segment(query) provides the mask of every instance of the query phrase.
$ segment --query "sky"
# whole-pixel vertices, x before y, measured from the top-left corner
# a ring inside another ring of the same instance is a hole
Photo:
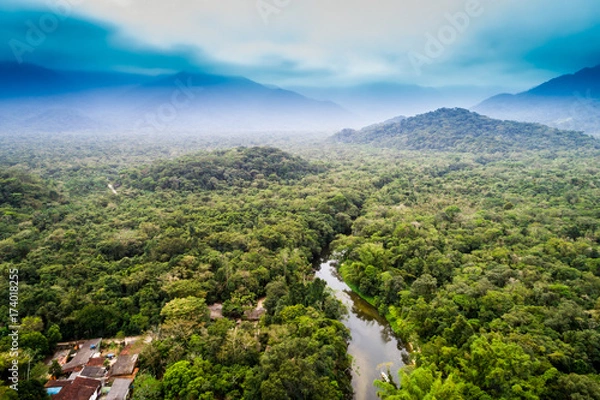
[[[600,64],[600,1],[594,0],[283,0],[0,0],[0,60],[34,63],[53,68],[72,69],[114,70],[152,74],[196,69],[208,72],[244,76],[259,82],[287,86],[348,86],[378,82],[388,82],[436,87],[451,86],[495,86],[510,91],[522,91],[556,76]]]

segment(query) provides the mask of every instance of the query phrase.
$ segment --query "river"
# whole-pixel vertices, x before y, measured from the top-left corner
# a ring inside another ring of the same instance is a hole
[[[374,380],[382,378],[381,373],[391,371],[391,376],[398,384],[398,371],[404,364],[402,360],[402,351],[399,343],[386,319],[378,313],[376,309],[354,292],[350,288],[341,278],[330,260],[321,263],[320,267],[315,276],[324,280],[348,309],[349,315],[342,321],[349,329],[352,336],[348,351],[353,358],[352,384],[355,392],[355,400],[377,400],[377,390],[373,384]]]

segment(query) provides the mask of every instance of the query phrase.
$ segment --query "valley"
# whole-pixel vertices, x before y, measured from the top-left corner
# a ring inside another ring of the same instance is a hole
[[[0,8],[0,299],[0,400],[600,400],[600,3],[596,0],[568,2],[528,1],[304,1],[2,0]]]
[[[151,334],[153,338],[140,352],[133,399],[233,398],[293,398],[299,393],[310,399],[352,398],[354,389],[387,399],[415,390],[450,399],[517,397],[524,393],[539,399],[568,398],[571,392],[594,397],[600,390],[597,375],[597,306],[600,290],[598,211],[598,144],[591,137],[524,124],[496,122],[462,110],[441,110],[408,120],[400,119],[361,131],[330,136],[316,133],[311,137],[276,134],[253,139],[260,147],[204,141],[132,141],[126,137],[79,137],[80,149],[57,136],[49,148],[31,139],[3,139],[0,256],[2,270],[19,269],[22,365],[33,364],[32,377],[43,382],[48,372],[42,361],[58,341]],[[411,344],[406,368],[392,370],[393,384],[381,379],[386,360],[374,375],[355,375],[365,368],[353,341],[360,337],[341,323],[355,313],[341,303],[312,265],[326,247],[334,251],[340,277],[387,319],[400,343]],[[207,304],[221,303],[224,318],[211,321]],[[247,317],[262,298],[266,314],[257,321]],[[445,135],[430,140],[427,131],[439,125]],[[503,373],[505,386],[483,378]],[[0,295],[8,296],[8,282],[3,274]],[[0,342],[0,351],[10,351],[7,335]]]

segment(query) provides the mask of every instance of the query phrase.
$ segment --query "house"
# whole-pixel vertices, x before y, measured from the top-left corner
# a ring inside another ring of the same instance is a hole
[[[106,375],[106,368],[97,366],[92,366],[86,365],[80,373],[79,376],[95,379],[101,379],[105,377]]]
[[[47,392],[52,396],[52,400],[97,400],[100,395],[102,386],[100,381],[93,379],[78,377],[72,381],[50,381],[46,386]]]
[[[71,348],[65,349],[57,349],[52,358],[48,361],[47,365],[49,366],[52,364],[52,360],[56,360],[61,367],[65,365],[67,362],[70,351],[72,347]]]
[[[116,363],[111,368],[110,376],[125,376],[132,375],[136,366],[138,358],[138,354],[128,355],[130,354],[121,354],[117,359]]]
[[[49,395],[54,396],[60,393],[61,390],[65,387],[71,385],[72,382],[67,380],[49,380],[45,385],[46,390]]]
[[[69,376],[67,379],[67,380],[72,381],[76,379],[80,374],[81,370],[77,371],[73,371]]]
[[[92,339],[94,340],[89,340],[82,343],[73,359],[64,365],[62,369],[64,373],[70,373],[76,370],[80,370],[85,366],[98,350],[100,346],[102,339]]]
[[[105,400],[125,400],[128,398],[131,386],[133,381],[130,379],[117,378],[115,379],[107,396]]]
[[[87,366],[95,366],[100,367],[104,366],[105,358],[99,357],[93,357],[92,359],[91,357],[86,365]]]

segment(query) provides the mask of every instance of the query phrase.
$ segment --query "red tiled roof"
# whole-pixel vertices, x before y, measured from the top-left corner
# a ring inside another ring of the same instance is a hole
[[[63,387],[68,386],[73,382],[66,380],[50,380],[43,386],[46,388]]]
[[[79,377],[77,377],[69,386],[65,386],[58,394],[53,397],[53,400],[89,400],[94,394],[100,390],[101,386],[100,382],[96,380]]]
[[[105,365],[104,364],[105,359],[100,357],[96,357],[98,358],[90,358],[87,364],[87,366],[97,366],[101,367]]]

